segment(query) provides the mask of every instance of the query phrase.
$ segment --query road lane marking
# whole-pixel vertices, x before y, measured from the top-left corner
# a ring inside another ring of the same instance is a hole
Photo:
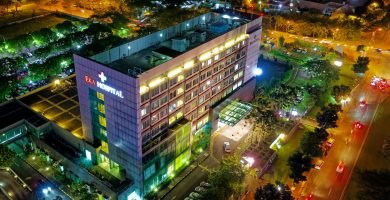
[[[348,176],[347,180],[345,184],[341,194],[339,198],[339,200],[342,200],[344,196],[346,190],[353,173],[353,169],[354,169],[359,158],[362,150],[363,148],[369,133],[371,127],[376,116],[378,109],[381,104],[381,102],[377,104],[375,110],[373,114],[369,125],[364,136],[364,138],[359,150],[356,158],[351,169],[351,171]]]
[[[328,192],[328,196],[330,196],[330,194],[331,194],[333,190],[332,191],[332,187],[331,187]]]

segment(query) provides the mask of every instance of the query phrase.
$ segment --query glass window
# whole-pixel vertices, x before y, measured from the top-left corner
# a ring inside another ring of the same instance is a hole
[[[108,148],[108,144],[106,142],[102,141],[101,142],[101,150],[107,153],[109,153]]]
[[[156,100],[152,102],[151,105],[151,109],[153,110],[159,107],[159,100]]]
[[[104,101],[104,94],[99,92],[96,92],[97,96],[97,98],[101,100],[102,101]]]
[[[98,120],[99,118],[99,124],[104,127],[106,127],[106,118],[100,115],[99,114]]]
[[[168,97],[169,96],[165,95],[160,99],[160,105],[162,105],[166,103],[167,101],[168,103]]]
[[[176,118],[179,119],[183,116],[183,113],[182,112],[178,112],[176,115]]]
[[[142,108],[144,109],[141,109],[141,116],[142,118],[145,114],[146,116],[147,111],[146,108]]]
[[[104,128],[100,128],[100,133],[105,136],[107,136],[107,132]]]
[[[175,122],[176,118],[177,117],[173,116],[169,118],[169,124],[171,124]]]
[[[151,120],[152,125],[153,124],[157,122],[158,120],[158,114],[154,114],[153,116],[152,114]]]
[[[179,89],[178,87],[177,94],[180,94],[184,92],[184,89],[180,87]]]
[[[98,103],[98,111],[103,114],[105,114],[105,108],[104,104]]]
[[[177,79],[178,79],[178,82],[182,81],[184,79],[184,75],[179,75]]]

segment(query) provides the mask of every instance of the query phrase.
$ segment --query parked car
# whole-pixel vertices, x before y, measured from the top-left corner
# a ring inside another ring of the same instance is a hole
[[[199,193],[193,192],[191,193],[190,193],[189,197],[196,199],[200,198],[201,196]]]
[[[197,186],[195,189],[196,192],[201,193],[205,192],[206,190],[206,189],[200,186]]]
[[[204,181],[203,180],[200,184],[200,186],[207,188],[212,186],[211,185],[211,184]]]

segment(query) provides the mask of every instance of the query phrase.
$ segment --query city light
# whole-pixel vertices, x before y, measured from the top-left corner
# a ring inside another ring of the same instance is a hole
[[[254,71],[255,76],[259,76],[263,74],[263,70],[260,68],[255,68]]]
[[[335,62],[334,60],[334,65],[338,67],[341,67],[343,65],[342,61],[336,60]]]
[[[45,188],[41,191],[46,195],[48,194],[48,189]]]
[[[61,84],[60,83],[60,80],[56,79],[55,81],[54,79],[54,84],[57,85]]]
[[[291,113],[291,115],[295,117],[296,116],[298,116],[298,112],[296,110],[292,110]]]

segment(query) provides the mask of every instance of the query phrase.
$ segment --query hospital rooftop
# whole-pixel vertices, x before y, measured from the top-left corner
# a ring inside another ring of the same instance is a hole
[[[166,62],[186,52],[210,41],[236,28],[248,23],[259,16],[254,15],[252,16],[244,13],[233,11],[224,11],[223,13],[211,12],[191,19],[141,38],[134,40],[93,56],[90,58],[123,73],[131,76],[136,77],[140,74]]]

